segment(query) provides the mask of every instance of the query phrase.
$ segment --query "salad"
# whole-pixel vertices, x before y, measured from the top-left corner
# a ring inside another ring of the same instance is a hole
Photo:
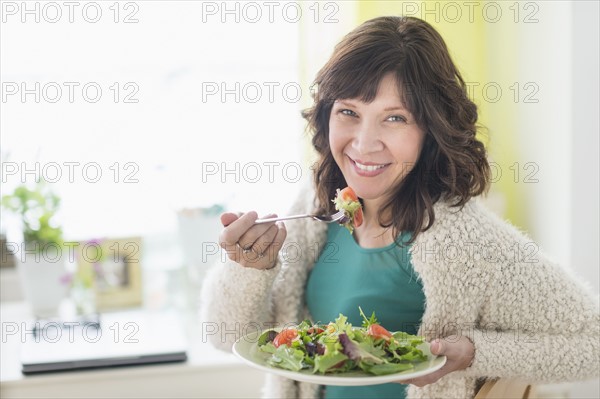
[[[271,366],[295,371],[310,370],[314,373],[341,373],[360,370],[373,375],[385,375],[412,369],[415,363],[427,360],[427,356],[416,346],[425,342],[423,338],[403,332],[390,332],[378,324],[374,312],[368,320],[360,307],[359,311],[364,320],[361,328],[354,327],[347,321],[347,317],[342,314],[333,322],[326,325],[313,324],[306,320],[292,328],[286,328],[280,331],[268,330],[261,334],[258,341],[258,349],[271,355],[266,362]]]
[[[345,227],[352,233],[354,229],[362,224],[363,218],[362,206],[354,190],[350,187],[347,187],[341,190],[337,189],[336,197],[331,201],[335,204],[335,209],[339,211],[345,211],[348,221],[341,224]]]

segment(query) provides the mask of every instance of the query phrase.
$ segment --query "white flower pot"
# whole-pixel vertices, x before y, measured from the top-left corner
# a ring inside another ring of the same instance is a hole
[[[48,258],[42,254],[26,254],[17,265],[22,288],[25,299],[30,304],[33,315],[38,318],[50,318],[58,315],[59,308],[62,301],[67,295],[69,291],[69,283],[65,281],[66,273],[65,263],[62,257],[56,260]]]

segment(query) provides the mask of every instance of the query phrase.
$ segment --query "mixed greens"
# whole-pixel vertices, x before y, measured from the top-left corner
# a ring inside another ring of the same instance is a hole
[[[326,325],[320,325],[305,321],[292,328],[286,328],[280,331],[268,330],[262,333],[258,341],[258,346],[261,351],[271,354],[267,361],[268,365],[293,371],[310,370],[314,373],[340,373],[359,370],[375,375],[385,375],[412,369],[415,363],[427,360],[427,356],[416,346],[424,342],[423,338],[403,332],[390,332],[378,324],[374,312],[368,320],[360,308],[360,313],[364,320],[362,328],[353,327],[342,314],[333,322]]]

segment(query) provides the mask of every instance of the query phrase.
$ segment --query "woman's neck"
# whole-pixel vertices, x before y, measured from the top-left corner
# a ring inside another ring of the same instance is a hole
[[[366,201],[363,201],[363,224],[354,230],[354,238],[361,247],[366,248],[378,248],[387,246],[395,241],[395,237],[393,237],[391,227],[386,228],[381,226],[379,216],[380,203],[374,200],[370,200]]]

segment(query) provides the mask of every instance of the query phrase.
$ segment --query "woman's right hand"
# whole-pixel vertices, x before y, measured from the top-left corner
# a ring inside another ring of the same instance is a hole
[[[274,267],[276,262],[279,251],[282,247],[287,234],[285,226],[282,222],[258,224],[253,223],[259,218],[256,212],[252,211],[245,214],[239,213],[225,213],[221,215],[221,222],[224,227],[219,238],[220,245],[227,253],[229,258],[243,266],[258,269],[268,269]],[[268,215],[264,217],[276,217],[276,215]]]

